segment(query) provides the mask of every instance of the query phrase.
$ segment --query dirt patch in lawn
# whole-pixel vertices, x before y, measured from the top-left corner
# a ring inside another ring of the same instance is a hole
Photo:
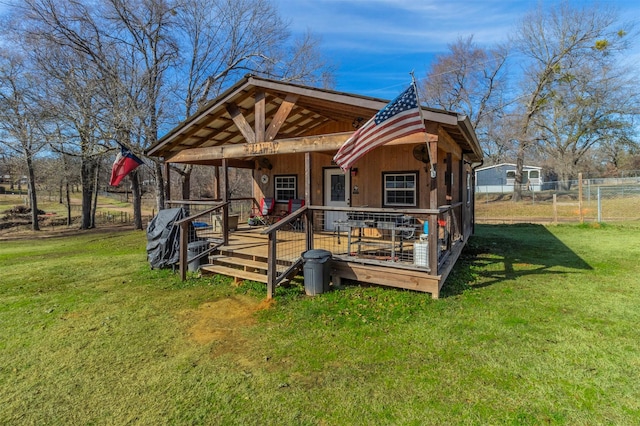
[[[185,326],[189,339],[199,344],[206,345],[213,344],[212,356],[216,357],[226,354],[240,354],[245,353],[249,343],[242,330],[255,324],[255,312],[267,308],[271,305],[265,301],[261,302],[249,297],[241,296],[232,296],[217,301],[205,302],[196,309],[182,312],[179,317]]]

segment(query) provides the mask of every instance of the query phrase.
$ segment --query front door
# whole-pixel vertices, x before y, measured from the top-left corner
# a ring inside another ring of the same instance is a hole
[[[339,168],[324,169],[324,205],[330,207],[348,207],[350,204],[350,177],[349,173],[345,173]],[[334,222],[341,220],[346,220],[347,216],[346,212],[338,212],[326,211],[325,216],[325,230],[335,230]]]

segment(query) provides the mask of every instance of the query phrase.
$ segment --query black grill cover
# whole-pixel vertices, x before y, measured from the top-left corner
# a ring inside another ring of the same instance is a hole
[[[179,241],[180,227],[173,224],[187,216],[185,208],[172,208],[161,210],[149,223],[147,229],[147,257],[152,269],[157,268],[161,268],[173,265],[179,262]]]

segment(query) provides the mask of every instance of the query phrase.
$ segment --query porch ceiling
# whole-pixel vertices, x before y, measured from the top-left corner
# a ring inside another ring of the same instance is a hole
[[[242,144],[247,142],[228,110],[228,105],[235,105],[250,126],[255,126],[255,114],[256,94],[262,91],[265,95],[265,125],[268,129],[284,100],[294,100],[291,110],[277,132],[276,139],[288,139],[325,133],[320,130],[324,125],[334,122],[352,123],[357,118],[368,119],[386,104],[384,100],[346,95],[338,92],[312,88],[247,76],[237,84],[215,99],[163,137],[152,147],[148,150],[148,155],[168,158],[185,149],[210,147],[226,145]]]

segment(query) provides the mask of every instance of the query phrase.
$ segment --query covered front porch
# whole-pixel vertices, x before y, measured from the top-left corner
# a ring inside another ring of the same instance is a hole
[[[149,149],[148,154],[164,158],[166,178],[170,180],[170,164],[216,166],[216,200],[174,200],[169,204],[188,206],[189,217],[181,221],[180,270],[184,278],[189,264],[202,259],[203,271],[266,282],[268,298],[273,297],[275,287],[301,271],[303,253],[315,248],[331,252],[331,276],[335,284],[345,279],[428,292],[436,298],[473,229],[473,164],[479,164],[482,153],[468,117],[452,112],[419,107],[425,132],[403,134],[368,152],[343,172],[333,160],[336,152],[366,121],[388,104],[384,100],[247,76],[171,131]],[[246,183],[251,185],[250,198],[233,199],[229,182],[229,168],[246,169]],[[262,226],[249,228],[249,215],[264,219],[251,222]],[[199,248],[190,254],[189,246]]]
[[[180,261],[179,268],[184,279],[189,269],[196,270],[198,265],[202,274],[220,274],[232,277],[237,281],[248,280],[267,283],[267,298],[273,297],[275,287],[299,274],[303,266],[303,252],[314,249],[322,249],[331,253],[330,269],[332,282],[339,285],[343,279],[426,292],[438,299],[441,287],[452,268],[469,234],[459,227],[454,213],[459,206],[444,206],[434,211],[422,209],[402,210],[371,208],[332,208],[324,206],[304,206],[289,215],[273,218],[273,225],[250,226],[248,218],[251,214],[244,199],[236,202],[200,202],[196,204],[180,201],[174,203],[184,205],[192,214],[178,223],[181,229]],[[430,234],[423,233],[430,217],[434,217],[437,225]],[[202,248],[197,251],[188,248],[195,244]],[[437,241],[430,247],[429,240]]]

